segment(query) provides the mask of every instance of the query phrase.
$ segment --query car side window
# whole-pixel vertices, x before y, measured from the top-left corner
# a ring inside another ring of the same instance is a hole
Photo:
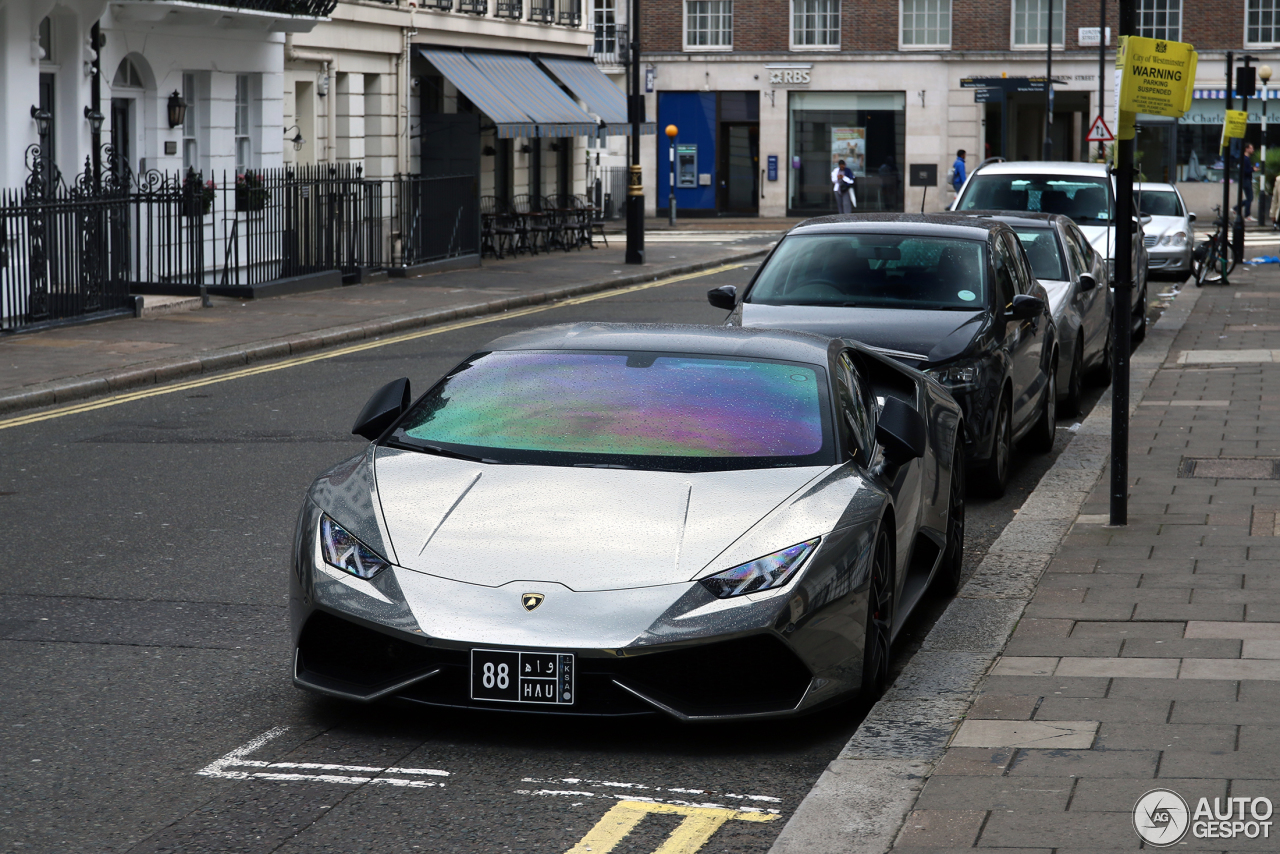
[[[1005,242],[998,236],[992,242],[992,260],[998,311],[1005,312],[1010,310],[1016,291],[1007,246]]]
[[[854,459],[864,466],[869,463],[874,446],[874,405],[867,393],[857,368],[848,352],[844,351],[838,357],[838,380],[842,427],[848,437],[851,450],[855,450]]]
[[[1026,258],[1025,251],[1018,240],[1010,234],[1001,236],[1009,253],[1008,262],[1014,278],[1016,293],[1021,294],[1029,294],[1032,289],[1033,277],[1030,271],[1030,265]]]
[[[1074,240],[1070,238],[1070,233],[1064,227],[1062,241],[1065,247],[1067,259],[1072,270],[1072,279],[1078,279],[1081,274],[1089,271],[1089,269],[1079,249]]]
[[[1066,231],[1071,241],[1077,249],[1084,263],[1085,272],[1091,271],[1094,263],[1095,251],[1088,240],[1074,223],[1066,223]]]

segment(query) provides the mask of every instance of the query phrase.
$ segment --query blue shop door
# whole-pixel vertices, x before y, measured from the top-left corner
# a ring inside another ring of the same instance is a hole
[[[696,174],[710,176],[705,184],[701,178],[695,188],[676,187],[676,199],[678,212],[716,212],[717,167],[716,146],[716,93],[694,92],[659,92],[658,96],[657,195],[658,216],[667,216],[670,181],[669,149],[672,141],[665,135],[665,128],[672,123],[678,127],[677,144],[697,146]]]

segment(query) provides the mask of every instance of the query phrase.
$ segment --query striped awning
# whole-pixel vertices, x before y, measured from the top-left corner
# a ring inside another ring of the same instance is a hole
[[[472,52],[464,55],[493,85],[522,111],[538,127],[538,137],[595,136],[598,125],[527,56]]]
[[[591,60],[540,56],[539,61],[545,68],[586,105],[588,110],[596,115],[604,124],[602,135],[630,135],[632,126],[628,123],[626,99],[621,89],[606,77]],[[655,123],[644,123],[641,127],[641,134],[655,134]]]
[[[1226,89],[1193,89],[1193,98],[1198,99],[1226,99]],[[1267,89],[1267,100],[1280,99],[1280,93],[1274,88]],[[1262,99],[1262,90],[1257,90],[1254,94],[1250,96],[1250,99]],[[1237,94],[1234,98],[1240,98]]]
[[[495,123],[499,138],[533,137],[538,135],[537,123],[485,76],[485,74],[460,51],[420,47],[419,53],[429,61],[461,92]]]

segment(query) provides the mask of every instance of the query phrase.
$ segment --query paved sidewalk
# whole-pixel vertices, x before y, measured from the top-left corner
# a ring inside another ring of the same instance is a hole
[[[1171,788],[1195,811],[1201,798],[1280,798],[1280,499],[1280,365],[1280,278],[1274,268],[1240,279],[1230,288],[1204,290],[1138,405],[1131,422],[1129,525],[1107,528],[1109,472],[1104,471],[1040,581],[1007,647],[981,686],[975,703],[931,774],[896,840],[895,851],[985,848],[1072,851],[1134,850],[1142,846],[1132,818],[1135,802],[1152,788]],[[1189,850],[1280,851],[1279,815],[1268,839],[1197,839],[1194,824],[1182,841]]]
[[[413,278],[251,301],[215,298],[213,308],[68,326],[0,337],[0,413],[54,404],[302,352],[384,334],[704,269],[760,256],[780,236],[780,231],[706,236],[691,242],[669,234],[646,245],[646,265],[625,265],[625,241],[612,240],[609,248],[483,262],[483,267],[444,272]]]

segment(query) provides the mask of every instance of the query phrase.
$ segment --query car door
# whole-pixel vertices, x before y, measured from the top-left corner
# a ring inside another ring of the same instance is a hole
[[[858,367],[862,357],[850,350],[843,350],[838,357],[836,367],[842,437],[853,461],[869,472],[879,460],[880,452],[874,438],[878,406]],[[915,533],[921,525],[924,460],[915,458],[899,469],[892,482],[884,484],[893,498],[896,527],[894,534],[896,562],[895,589],[896,601],[907,606],[896,610],[895,631],[912,603],[903,601],[904,587],[909,580],[906,568],[911,565],[912,549],[915,545]]]
[[[1009,361],[1012,386],[1013,418],[1015,433],[1019,432],[1023,425],[1034,412],[1035,382],[1040,369],[1037,358],[1039,338],[1036,327],[1030,320],[1017,320],[1010,315],[1014,296],[1027,291],[1030,279],[1020,247],[1016,251],[1006,233],[993,234],[992,251],[998,309],[1004,328],[1003,348]]]
[[[1062,224],[1069,257],[1073,265],[1079,265],[1081,273],[1088,273],[1094,277],[1097,286],[1081,294],[1077,287],[1077,297],[1085,340],[1085,355],[1105,349],[1106,337],[1109,333],[1109,321],[1107,309],[1108,292],[1105,286],[1105,267],[1084,236],[1072,222]]]

